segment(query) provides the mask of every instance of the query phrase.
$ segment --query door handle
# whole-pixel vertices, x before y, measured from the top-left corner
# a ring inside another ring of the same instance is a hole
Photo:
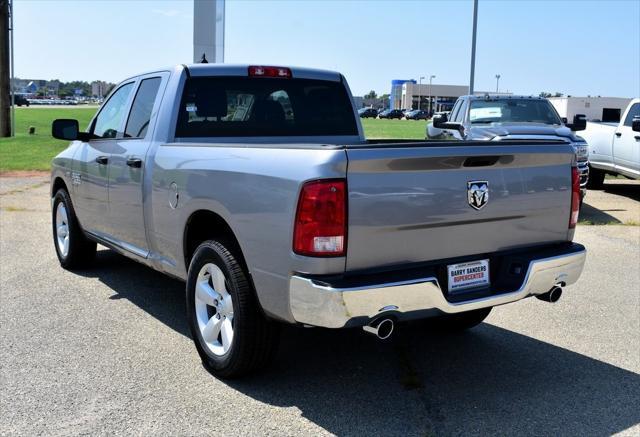
[[[95,163],[96,162],[101,165],[107,165],[108,163],[108,157],[106,156],[99,156],[95,159]]]
[[[621,132],[617,132],[614,134],[618,137],[621,137],[622,133]]]
[[[126,162],[127,165],[133,168],[141,168],[142,162],[142,160],[138,158],[128,158]]]

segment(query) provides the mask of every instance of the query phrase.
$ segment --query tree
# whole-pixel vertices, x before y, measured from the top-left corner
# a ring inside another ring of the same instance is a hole
[[[366,99],[373,99],[377,98],[377,95],[375,91],[373,90],[372,90],[363,97]]]

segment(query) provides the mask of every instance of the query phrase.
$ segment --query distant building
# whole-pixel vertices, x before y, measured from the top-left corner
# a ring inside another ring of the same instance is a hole
[[[14,78],[12,81],[12,87],[14,92],[22,94],[34,94],[41,92],[47,95],[57,95],[60,87],[60,81],[54,80],[26,79]]]
[[[360,108],[364,107],[364,97],[357,96],[353,96],[353,100],[356,108],[360,109]]]
[[[109,87],[109,83],[102,81],[95,81],[91,83],[91,92],[92,96],[100,98],[104,97]]]
[[[416,81],[412,79],[410,80],[396,80],[391,81],[391,91],[389,97],[389,109],[402,109],[406,107],[403,104],[402,97],[404,88],[406,84],[410,84],[415,85]]]
[[[619,122],[622,115],[629,102],[633,99],[629,98],[607,97],[576,97],[569,96],[565,97],[549,97],[548,99],[558,112],[561,117],[566,117],[570,122],[576,114],[584,114],[587,120],[609,122]]]

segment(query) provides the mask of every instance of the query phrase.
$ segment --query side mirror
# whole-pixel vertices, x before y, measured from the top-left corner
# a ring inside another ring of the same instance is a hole
[[[78,121],[74,119],[55,119],[52,124],[52,136],[57,139],[72,141],[79,140],[83,141],[87,141],[90,139],[91,135],[85,132],[79,132],[79,126]]]
[[[79,129],[78,121],[74,119],[57,119],[53,121],[52,128],[52,136],[57,139],[74,141],[78,139]]]
[[[573,123],[566,125],[573,131],[578,131],[585,130],[586,128],[586,116],[583,114],[576,114],[573,119]]]
[[[638,116],[637,116],[633,118],[632,123],[632,130],[636,132],[640,132],[640,117]]]
[[[441,114],[443,115],[438,115],[433,117],[433,127],[440,129],[447,129],[456,130],[460,132],[460,134],[464,136],[464,128],[461,123],[453,122],[449,122],[446,114]]]
[[[445,129],[444,125],[447,123],[448,119],[446,114],[438,114],[433,117],[433,127],[441,129]]]
[[[564,124],[566,125],[568,121],[569,120],[565,117],[562,117],[561,119]]]

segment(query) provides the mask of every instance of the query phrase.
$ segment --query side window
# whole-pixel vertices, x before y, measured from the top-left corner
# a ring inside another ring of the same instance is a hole
[[[467,112],[468,101],[467,100],[463,100],[458,112],[456,115],[456,122],[463,123],[465,119],[466,112]]]
[[[152,111],[161,81],[160,77],[142,80],[134,99],[125,130],[124,137],[133,138],[144,138],[148,128]]]
[[[455,121],[457,114],[462,103],[462,100],[457,100],[450,114],[449,121]]]
[[[636,103],[631,106],[630,110],[629,110],[624,122],[624,126],[628,126],[630,127],[632,126],[632,122],[634,117],[640,117],[640,103]]]
[[[133,87],[133,83],[128,83],[117,90],[102,107],[97,117],[94,125],[93,134],[98,137],[103,138],[115,138],[118,132],[117,131],[120,126],[125,113],[125,107]]]

